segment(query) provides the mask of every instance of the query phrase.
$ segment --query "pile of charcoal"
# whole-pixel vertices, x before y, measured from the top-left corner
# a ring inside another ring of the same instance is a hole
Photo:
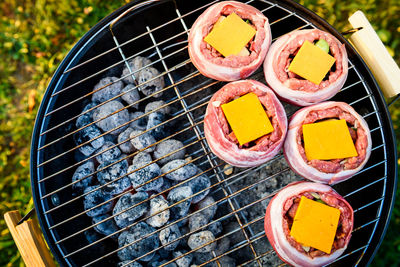
[[[169,138],[170,130],[173,126],[168,121],[171,111],[169,106],[159,99],[163,94],[164,82],[163,78],[155,68],[146,66],[152,63],[148,58],[136,57],[129,62],[130,68],[135,76],[135,81],[126,66],[123,70],[121,78],[107,77],[100,80],[93,90],[91,102],[84,107],[82,114],[76,121],[77,132],[73,138],[82,155],[79,160],[85,162],[77,168],[72,178],[74,195],[85,194],[83,205],[87,215],[91,217],[96,233],[90,232],[85,233],[89,243],[104,236],[110,237],[120,248],[117,253],[121,267],[138,258],[131,266],[157,266],[169,261],[169,266],[190,266],[190,264],[201,264],[205,258],[212,258],[211,252],[219,251],[215,239],[223,231],[220,221],[211,222],[217,210],[214,199],[208,195],[211,184],[209,177],[200,169],[186,158],[184,145],[181,141]],[[148,104],[139,104],[139,100],[145,96]],[[186,253],[193,249],[197,249],[195,253]],[[144,106],[141,111],[138,106]]]

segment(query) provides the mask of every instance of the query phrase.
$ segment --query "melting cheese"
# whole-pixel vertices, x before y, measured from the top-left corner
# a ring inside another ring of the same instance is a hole
[[[209,44],[225,57],[232,55],[237,55],[255,35],[256,31],[255,29],[244,21],[237,15],[235,13],[231,13],[230,15],[223,19],[219,20],[211,31],[203,40]]]
[[[265,111],[256,94],[252,93],[249,93],[241,97],[228,103],[221,105],[221,107],[225,115],[227,120],[240,144],[241,145],[245,144],[265,135],[273,131],[273,127]]]
[[[295,240],[305,246],[309,246],[322,251],[328,254],[330,254],[339,221],[340,214],[340,210],[307,198],[302,196],[297,210],[295,215],[290,234]]]
[[[305,41],[289,66],[288,70],[316,84],[320,84],[323,79],[326,75],[334,63],[336,59],[324,51],[320,48],[312,44],[308,41]]]
[[[344,158],[353,157],[358,155],[345,120],[328,120],[326,121],[309,124],[305,124],[302,126],[305,152],[308,160],[318,159],[319,160],[327,160]]]

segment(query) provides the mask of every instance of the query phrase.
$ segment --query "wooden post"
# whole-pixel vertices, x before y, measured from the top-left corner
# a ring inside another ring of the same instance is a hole
[[[49,267],[56,266],[50,254],[36,221],[30,219],[26,221],[19,225],[16,224],[21,220],[21,215],[19,211],[11,211],[4,214],[5,221],[15,242],[22,257],[27,267],[33,267],[44,266]]]

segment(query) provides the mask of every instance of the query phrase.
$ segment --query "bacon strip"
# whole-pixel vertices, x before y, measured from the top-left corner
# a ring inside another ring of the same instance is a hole
[[[287,120],[284,108],[271,89],[259,82],[254,80],[243,80],[234,82],[227,84],[214,94],[207,107],[204,122],[204,130],[207,141],[213,153],[225,161],[234,166],[245,167],[257,166],[267,161],[276,155],[282,147],[287,131]],[[232,134],[224,114],[220,106],[225,103],[232,101],[235,98],[251,92],[255,93],[264,107],[271,122],[274,128],[273,132],[256,140],[255,144],[246,148],[239,147],[236,138]]]
[[[307,179],[317,182],[333,184],[343,181],[351,177],[361,170],[367,162],[371,154],[372,141],[367,123],[352,107],[345,103],[341,102],[329,101],[301,109],[294,114],[290,120],[288,133],[284,145],[284,154],[287,161],[292,170]],[[345,119],[347,123],[357,128],[355,145],[358,156],[346,159],[332,160],[333,161],[316,160],[308,161],[306,157],[302,141],[302,125],[324,119],[331,119],[329,118]]]
[[[300,106],[308,106],[331,98],[341,89],[347,78],[348,72],[348,60],[345,46],[340,43],[334,36],[326,32],[316,29],[310,30],[300,30],[289,33],[277,39],[271,47],[264,62],[264,72],[265,78],[268,84],[280,98],[287,102]],[[288,68],[294,55],[306,40],[313,42],[322,38],[327,41],[330,47],[330,52],[336,60],[334,70],[329,71],[328,78],[324,80],[318,85],[303,79],[288,71]]]
[[[217,80],[226,81],[232,81],[246,78],[252,74],[262,63],[265,57],[271,42],[271,33],[268,19],[257,9],[249,5],[234,1],[225,1],[213,5],[206,9],[202,15],[200,15],[191,28],[188,40],[188,50],[192,62],[203,75]],[[221,15],[226,16],[234,12],[243,19],[249,19],[257,31],[255,37],[250,43],[250,56],[230,56],[225,58],[213,49],[203,40],[208,34]]]
[[[322,266],[330,263],[340,256],[345,250],[350,240],[354,222],[354,213],[352,208],[349,203],[329,186],[317,183],[307,182],[302,181],[290,184],[281,190],[270,202],[267,208],[265,217],[264,226],[267,237],[269,241],[280,258],[287,263],[294,266]],[[306,196],[311,192],[315,192],[319,194],[324,202],[328,205],[339,209],[341,213],[339,221],[341,224],[341,229],[337,233],[337,239],[331,254],[322,253],[316,249],[308,254],[302,249],[301,245],[294,240],[289,234],[290,230],[285,219],[286,213],[295,205],[292,201],[302,195]]]

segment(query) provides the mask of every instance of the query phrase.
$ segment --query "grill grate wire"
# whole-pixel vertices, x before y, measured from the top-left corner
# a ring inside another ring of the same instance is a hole
[[[171,85],[166,86],[163,90],[173,89],[176,95],[162,106],[126,123],[127,124],[146,116],[152,112],[177,103],[181,105],[182,109],[176,112],[170,120],[185,116],[189,122],[184,125],[183,129],[149,146],[105,167],[105,169],[125,159],[133,157],[137,153],[186,131],[193,131],[195,135],[185,143],[185,148],[200,144],[200,148],[193,154],[200,154],[185,164],[196,162],[198,166],[207,165],[211,167],[201,173],[213,173],[209,176],[216,181],[210,187],[199,192],[211,189],[210,194],[222,192],[223,196],[212,205],[228,204],[230,212],[201,228],[205,228],[215,222],[233,217],[238,224],[238,228],[217,238],[216,241],[229,236],[236,232],[242,232],[245,238],[241,243],[231,245],[231,249],[218,256],[214,253],[214,258],[200,266],[212,262],[243,248],[249,247],[253,257],[239,266],[243,266],[255,262],[258,266],[262,266],[261,258],[274,253],[271,249],[261,253],[257,252],[254,246],[256,242],[266,238],[263,231],[256,231],[251,227],[263,220],[263,216],[249,221],[243,211],[273,197],[277,191],[244,206],[239,204],[236,197],[244,192],[249,191],[256,186],[289,171],[289,167],[284,169],[236,191],[231,188],[234,183],[283,158],[282,154],[277,155],[273,160],[261,166],[246,169],[229,176],[224,175],[225,168],[211,152],[200,127],[203,121],[204,115],[198,116],[193,115],[195,111],[205,107],[211,95],[192,104],[188,103],[186,99],[221,83],[210,79],[182,93],[182,88],[185,82],[200,76],[199,71],[194,71],[181,79],[175,80],[171,74],[175,71],[190,64],[190,60],[185,60],[169,68],[166,60],[187,49],[186,41],[180,44],[185,45],[166,55],[162,53],[167,50],[161,46],[183,35],[188,34],[188,27],[185,22],[184,18],[197,12],[218,1],[214,1],[182,15],[175,2],[177,17],[168,22],[153,28],[146,26],[147,32],[120,44],[114,34],[115,47],[66,70],[65,75],[86,65],[94,60],[114,51],[118,51],[123,59],[75,83],[53,93],[52,97],[73,88],[83,82],[93,78],[120,64],[128,65],[129,60],[148,51],[156,50],[150,57],[158,57],[153,62],[141,69],[161,63],[165,70],[158,76],[168,78]],[[362,84],[364,91],[363,96],[349,103],[351,107],[366,99],[374,107],[374,111],[363,115],[364,118],[373,117],[378,121],[378,126],[370,130],[371,134],[375,132],[380,135],[383,142],[379,144],[374,143],[372,151],[383,149],[384,160],[364,168],[353,179],[365,172],[381,165],[385,167],[385,175],[345,195],[346,199],[378,183],[382,183],[386,187],[387,169],[387,163],[385,142],[382,124],[375,102],[365,81],[350,60],[348,71],[352,70],[356,73],[358,80],[342,88],[341,93]],[[335,261],[339,262],[352,254],[359,252],[364,253],[369,245],[380,217],[383,201],[385,197],[383,189],[381,197],[366,204],[354,210],[355,214],[375,204],[379,204],[377,216],[373,219],[355,228],[353,233],[372,225],[373,229],[370,237],[366,244],[347,252]],[[305,23],[297,28],[317,27],[299,15],[275,3],[263,0],[251,0],[246,3],[259,2],[269,5],[262,12],[275,8],[281,9],[289,14],[270,22],[271,26],[294,16]],[[141,37],[150,37],[153,45],[136,54],[126,57],[121,49]],[[185,30],[167,39],[157,42],[153,33],[178,20]],[[58,239],[53,235],[55,244],[60,244],[69,239],[108,220],[112,220],[115,216],[141,204],[142,202],[109,217],[88,227],[78,230],[74,234]],[[40,136],[44,136],[100,106],[121,96],[128,91],[110,99],[55,126],[42,132]],[[63,173],[91,159],[104,152],[103,151],[40,179],[39,183],[54,179]],[[108,185],[105,184],[96,189],[69,200],[45,211],[46,216],[57,210],[61,209],[75,201],[81,201],[84,196]],[[39,147],[38,153],[96,122],[72,131]],[[93,139],[39,163],[38,169],[94,140]],[[93,91],[46,113],[46,117],[61,111],[74,103],[79,102],[91,95]],[[109,235],[71,252],[64,253],[64,258],[68,258],[110,237]],[[58,227],[80,216],[86,216],[86,210],[64,220],[48,226],[52,232]],[[116,253],[120,250],[142,240],[140,239],[108,253],[84,265],[88,266]],[[40,196],[42,200],[52,197],[53,195],[69,188],[79,180]],[[118,178],[120,179],[159,160],[159,159]],[[125,125],[125,123],[95,138],[96,139]],[[132,106],[151,97],[147,96],[128,106]],[[128,226],[130,227],[149,218],[147,216]],[[138,136],[117,144],[105,150],[109,150]],[[164,266],[186,255],[184,254],[161,266]],[[102,170],[97,170],[81,179],[82,180]],[[163,191],[150,197],[147,201],[167,191]],[[128,107],[124,107],[107,116],[111,116]],[[128,192],[113,197],[110,201],[115,200]],[[144,132],[162,126],[166,121]],[[156,233],[170,225],[167,225],[148,235]],[[180,240],[193,233],[189,232],[178,239]],[[253,76],[259,75],[263,71],[258,70]],[[145,83],[136,85],[132,90],[138,88]],[[163,174],[146,183],[148,183],[165,175]],[[155,252],[169,244],[154,249]],[[108,84],[96,90],[98,91],[110,85]],[[198,210],[188,216],[192,216],[202,210]],[[176,187],[188,181],[185,181],[173,186]],[[131,71],[125,77],[136,73]],[[180,201],[171,206],[179,204],[187,199]],[[137,260],[153,252],[153,251],[138,258]],[[176,152],[175,150],[162,158]],[[91,209],[105,204],[101,203]],[[117,233],[126,230],[121,228]],[[186,253],[194,253],[194,249]],[[183,218],[173,223],[180,222]],[[358,262],[362,259],[360,255]],[[288,116],[294,113],[290,112]]]

